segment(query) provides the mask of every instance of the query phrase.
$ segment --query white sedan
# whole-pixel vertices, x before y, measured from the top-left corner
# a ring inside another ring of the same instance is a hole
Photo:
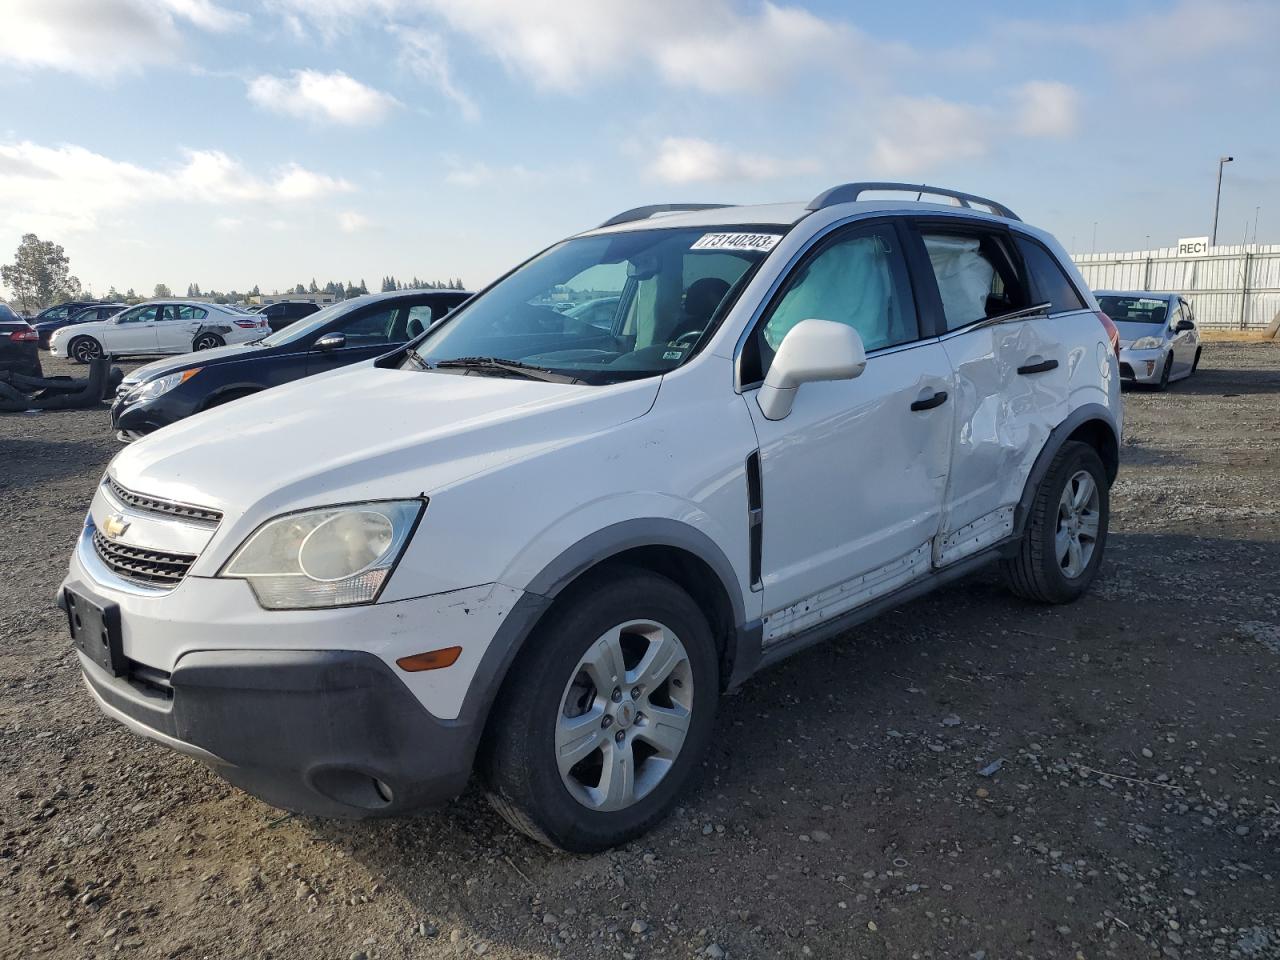
[[[271,333],[267,320],[223,305],[195,301],[153,300],[124,310],[108,319],[65,327],[55,332],[50,341],[50,351],[55,357],[70,357],[81,364],[100,357],[176,354],[257,340]]]

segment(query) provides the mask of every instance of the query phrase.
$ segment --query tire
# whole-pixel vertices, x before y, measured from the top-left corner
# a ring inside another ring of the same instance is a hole
[[[68,356],[78,363],[85,364],[104,355],[101,345],[96,339],[88,336],[80,336],[73,339],[68,345]]]
[[[1109,523],[1109,494],[1105,469],[1095,449],[1084,443],[1068,442],[1055,456],[1034,497],[1017,555],[1000,563],[1007,587],[1017,596],[1040,603],[1063,604],[1075,601],[1089,588],[1103,559]],[[1074,496],[1083,489],[1082,476],[1086,476],[1093,486],[1093,497],[1087,498],[1086,509],[1075,516],[1065,502],[1069,484]],[[1070,546],[1073,528],[1078,551],[1073,558]],[[1090,543],[1086,531],[1093,531]],[[1063,557],[1064,536],[1067,553]]]
[[[1173,360],[1172,353],[1166,357],[1161,376],[1156,389],[1162,392],[1168,389],[1171,375]]]
[[[1198,347],[1196,352],[1190,372],[1193,374],[1197,371],[1201,359],[1202,349]]]
[[[206,334],[198,335],[193,342],[193,350],[198,351],[225,346],[225,342],[222,337],[215,334]]]
[[[511,669],[489,717],[478,765],[492,805],[512,826],[548,846],[575,853],[596,852],[628,842],[662,820],[694,778],[711,737],[719,695],[719,674],[713,635],[702,612],[686,592],[669,579],[640,569],[616,565],[570,589],[539,625]],[[621,654],[625,675],[619,683],[610,672],[606,650]],[[653,685],[644,686],[646,664],[653,668]],[[571,755],[562,766],[556,744]],[[660,710],[672,725],[655,722]]]

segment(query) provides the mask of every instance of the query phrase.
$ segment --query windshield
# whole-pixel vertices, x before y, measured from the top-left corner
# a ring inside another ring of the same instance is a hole
[[[370,302],[371,297],[358,297],[327,306],[281,329],[258,342],[266,346],[274,346],[290,343],[309,336],[329,322],[351,310]]]
[[[452,317],[427,334],[405,361],[405,369],[420,369],[443,363],[448,370],[498,376],[520,375],[514,368],[460,361],[480,359],[525,365],[597,385],[662,374],[682,364],[730,306],[757,266],[783,235],[783,228],[738,228],[656,229],[571,239],[546,251],[455,312]]]
[[[1114,322],[1131,322],[1157,324],[1164,323],[1168,315],[1168,302],[1162,299],[1122,296],[1098,296],[1099,307]]]

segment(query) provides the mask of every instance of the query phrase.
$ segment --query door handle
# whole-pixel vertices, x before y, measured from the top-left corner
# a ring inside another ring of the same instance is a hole
[[[1060,365],[1056,359],[1049,359],[1021,366],[1017,368],[1018,375],[1026,375],[1047,372],[1055,369]]]
[[[909,408],[913,411],[922,411],[935,408],[946,402],[949,394],[945,391],[936,391],[932,396],[914,401]]]

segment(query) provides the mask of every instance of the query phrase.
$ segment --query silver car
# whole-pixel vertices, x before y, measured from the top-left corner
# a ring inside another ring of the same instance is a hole
[[[1191,305],[1177,293],[1094,291],[1101,308],[1117,326],[1120,336],[1120,373],[1123,381],[1151,385],[1163,390],[1172,381],[1192,376],[1201,360],[1202,345]]]

